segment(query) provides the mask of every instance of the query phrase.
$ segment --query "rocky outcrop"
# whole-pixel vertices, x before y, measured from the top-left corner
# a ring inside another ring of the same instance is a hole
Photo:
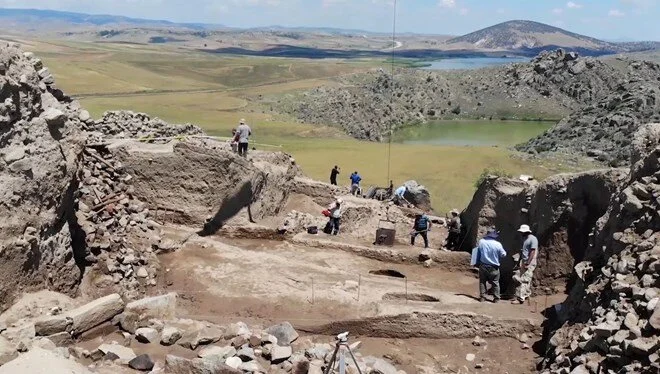
[[[622,59],[601,60],[588,57],[581,57],[575,52],[568,53],[560,49],[552,52],[543,52],[528,63],[457,73],[453,72],[423,71],[415,69],[397,70],[394,77],[382,70],[343,78],[340,85],[335,87],[321,87],[299,96],[291,96],[280,104],[281,110],[293,114],[306,123],[316,123],[340,127],[353,137],[375,141],[386,139],[390,131],[402,126],[422,124],[430,120],[464,118],[563,118],[572,113],[579,112],[605,98],[622,85],[637,82],[646,82],[658,86],[658,64]],[[594,124],[594,135],[598,133]]]
[[[613,166],[628,164],[630,159],[631,142],[635,133],[640,129],[643,124],[660,120],[660,65],[649,62],[630,63],[630,74],[627,81],[619,82],[605,95],[597,95],[600,99],[565,118],[551,129],[517,148],[525,152],[534,153],[556,152],[581,154]]]
[[[75,293],[82,275],[82,263],[84,256],[75,240],[76,234],[75,216],[72,203],[77,182],[76,173],[78,169],[84,136],[80,131],[79,107],[54,86],[52,77],[41,61],[13,46],[0,46],[0,187],[0,257],[0,309],[6,308],[18,292],[44,288],[50,288],[71,294]]]
[[[528,64],[514,64],[507,71],[505,84],[510,87],[518,87],[525,91],[539,93],[544,97],[560,100],[568,107],[576,107],[576,104],[589,104],[602,97],[606,96],[611,90],[617,86],[623,75],[614,68],[601,60],[590,57],[581,57],[575,52],[565,52],[562,48],[551,52],[547,51],[543,52],[536,57]]]
[[[462,215],[462,221],[466,229],[466,236],[463,242],[463,249],[471,250],[480,238],[484,236],[489,228],[496,227],[500,232],[500,239],[507,252],[507,257],[502,265],[504,286],[514,264],[512,256],[520,253],[521,239],[516,230],[523,224],[529,224],[539,240],[539,265],[535,274],[536,291],[542,291],[546,287],[556,287],[561,291],[572,272],[575,264],[583,259],[590,236],[591,229],[599,218],[606,212],[611,194],[615,191],[620,179],[625,175],[625,170],[599,170],[575,174],[564,174],[551,177],[540,183],[534,181],[528,182],[516,179],[492,177],[486,179],[476,192],[472,201]]]

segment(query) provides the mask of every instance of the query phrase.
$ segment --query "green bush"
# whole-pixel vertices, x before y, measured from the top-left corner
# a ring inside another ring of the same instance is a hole
[[[503,170],[499,169],[497,169],[485,168],[479,176],[475,182],[474,186],[478,188],[484,181],[484,180],[490,176],[503,177],[508,178],[512,178],[512,175]]]

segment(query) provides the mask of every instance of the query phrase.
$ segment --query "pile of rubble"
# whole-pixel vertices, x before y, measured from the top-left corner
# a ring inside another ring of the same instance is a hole
[[[4,337],[0,337],[0,366],[0,374],[19,372],[30,365],[30,361],[40,357],[48,360],[48,365],[59,365],[67,361],[66,369],[81,374],[90,373],[89,369],[107,369],[124,372],[128,368],[143,372],[176,374],[197,373],[300,373],[321,374],[331,360],[335,345],[328,343],[313,343],[309,340],[299,341],[299,335],[290,323],[286,322],[265,328],[251,328],[241,322],[225,325],[176,318],[177,294],[170,293],[125,303],[118,294],[112,294],[78,307],[65,310],[59,307],[52,308],[49,315],[21,321],[24,326],[32,326],[19,337],[13,332],[11,339],[19,342],[20,349]],[[362,343],[356,342],[351,345],[363,373],[382,374],[402,374],[393,365],[382,359],[370,356],[364,357],[357,351]],[[109,326],[115,326],[114,333],[94,340],[98,342],[94,349],[85,349],[75,345],[74,340],[83,334],[102,329],[107,332]],[[164,360],[154,359],[146,352],[154,352],[153,345],[165,347],[177,346],[173,351],[184,349],[193,351],[185,357],[198,356],[192,359],[169,354]],[[353,362],[346,362],[349,372],[356,370]],[[87,368],[74,362],[93,361]],[[54,370],[55,373],[71,372]]]
[[[143,113],[135,113],[131,111],[108,111],[97,121],[88,123],[84,130],[99,132],[108,138],[135,139],[166,142],[171,139],[159,139],[162,138],[170,138],[188,135],[204,135],[203,130],[195,125],[189,124],[176,125],[170,124],[158,118],[152,118],[148,115]]]
[[[568,298],[562,305],[557,320],[563,324],[549,339],[550,354],[545,365],[547,373],[595,373],[606,372],[629,373],[656,373],[660,371],[660,215],[660,199],[660,125],[655,124],[644,129],[636,138],[630,177],[613,196],[607,213],[598,221],[594,234],[594,241],[586,252],[584,260],[575,267],[577,281]]]
[[[82,160],[78,173],[78,187],[75,194],[77,224],[84,234],[85,262],[104,275],[95,276],[95,285],[101,288],[117,285],[117,290],[130,298],[135,298],[140,290],[144,290],[145,286],[155,286],[158,269],[158,262],[152,249],[152,244],[156,244],[159,224],[155,222],[147,205],[134,196],[133,177],[127,173],[121,162],[114,159],[113,154],[104,147],[87,147],[84,151]]]

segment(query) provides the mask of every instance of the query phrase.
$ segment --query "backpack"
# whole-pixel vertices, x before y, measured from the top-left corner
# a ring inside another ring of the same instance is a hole
[[[318,227],[316,226],[311,226],[307,228],[308,235],[309,234],[315,235],[318,234]]]

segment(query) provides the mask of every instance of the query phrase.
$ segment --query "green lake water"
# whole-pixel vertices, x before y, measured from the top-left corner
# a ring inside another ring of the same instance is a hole
[[[442,121],[432,122],[425,125],[412,126],[398,130],[394,133],[393,141],[397,143],[410,144],[468,146],[496,146],[509,147],[526,141],[542,133],[554,125],[554,122],[526,121],[484,121]]]

